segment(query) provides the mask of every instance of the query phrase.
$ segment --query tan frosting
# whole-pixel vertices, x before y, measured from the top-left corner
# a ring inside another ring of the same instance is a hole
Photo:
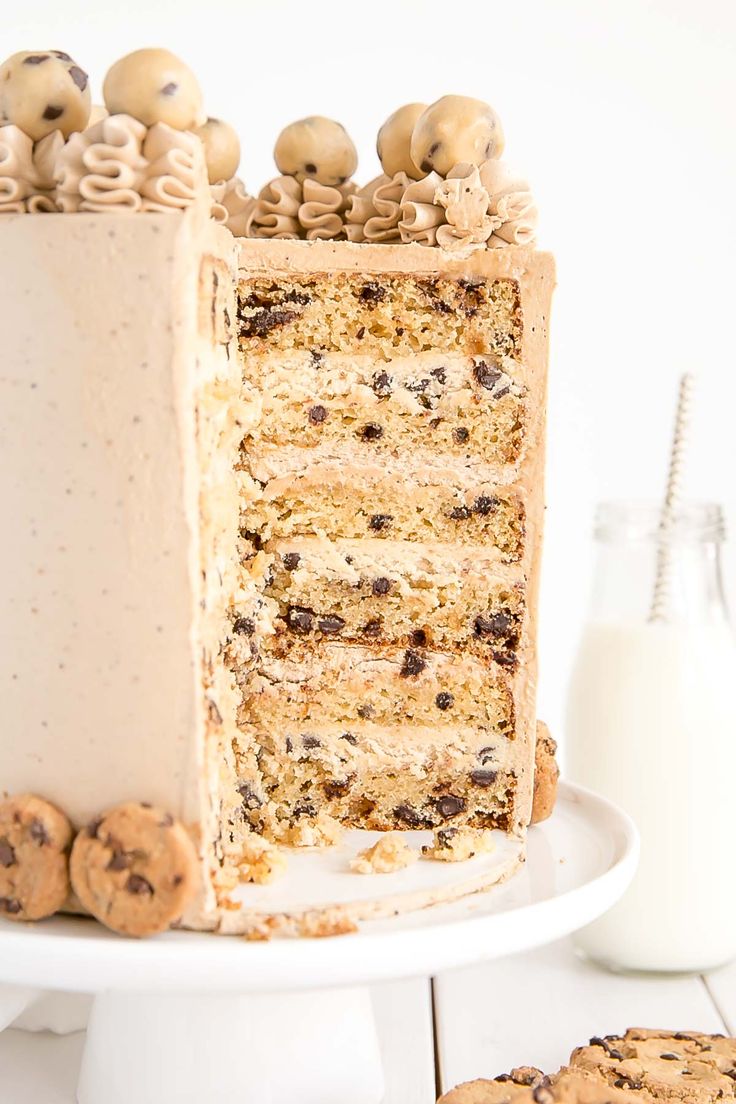
[[[436,236],[438,245],[447,250],[467,250],[484,247],[492,232],[502,224],[499,215],[489,216],[490,195],[482,183],[478,168],[468,163],[461,163],[451,170],[446,180],[439,185],[435,193],[435,202],[444,208],[446,224],[438,227]]]
[[[301,183],[291,176],[281,176],[269,182],[261,191],[251,217],[249,236],[267,238],[305,238],[309,240],[332,239],[342,235],[345,229],[344,216],[356,186],[351,182],[336,186],[324,185],[309,177]]]
[[[206,185],[206,172],[201,144],[192,133],[177,131],[162,123],[147,128],[137,120],[128,115],[115,115],[104,118],[83,133],[73,134],[58,157],[56,169],[58,206],[63,211],[149,211],[163,213],[179,210],[192,204]]]
[[[400,203],[401,211],[401,218],[398,224],[402,242],[417,242],[424,245],[437,245],[437,227],[443,223],[445,218],[443,208],[434,203],[435,194],[442,181],[442,177],[435,171],[420,180],[410,183],[404,192]]]
[[[399,225],[401,217],[401,201],[407,188],[413,182],[405,173],[399,172],[392,177],[382,174],[351,196],[346,214],[346,222],[345,229],[348,239],[355,242],[397,242],[401,240]]]
[[[244,183],[238,176],[231,179],[212,185],[210,189],[213,203],[211,214],[215,221],[223,223],[237,237],[248,236],[258,200],[248,194]]]
[[[535,240],[538,217],[538,210],[528,181],[502,161],[488,160],[479,168],[480,178],[490,197],[489,214],[501,220],[488,242],[489,247],[501,247],[509,244],[518,245],[531,245]]]
[[[13,125],[0,127],[0,213],[51,212],[57,209],[53,198],[54,180],[54,163],[63,144],[63,136],[57,131],[47,135],[35,143],[19,128]]]

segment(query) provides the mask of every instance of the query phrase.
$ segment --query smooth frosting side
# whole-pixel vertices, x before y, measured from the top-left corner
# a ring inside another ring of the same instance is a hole
[[[51,212],[58,210],[54,198],[54,163],[65,141],[60,132],[54,131],[35,143],[23,130],[13,125],[0,126],[0,213]]]

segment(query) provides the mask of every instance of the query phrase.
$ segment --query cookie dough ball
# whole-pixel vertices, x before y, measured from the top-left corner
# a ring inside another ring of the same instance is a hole
[[[69,893],[68,854],[73,834],[70,823],[64,814],[48,801],[31,794],[13,796],[0,803],[0,917],[13,920],[37,920],[50,916],[63,907]]]
[[[435,171],[445,177],[456,164],[463,162],[478,165],[491,158],[499,158],[503,152],[505,144],[501,122],[495,111],[488,104],[472,98],[450,95],[441,98],[429,107],[417,120],[412,136],[410,149],[411,157],[424,173]]]
[[[286,127],[278,137],[274,151],[274,158],[281,174],[293,176],[300,182],[307,178],[312,178],[323,184],[333,186],[342,184],[354,174],[358,161],[356,148],[342,125],[335,121],[321,116],[312,116],[293,123]]]
[[[536,728],[535,771],[531,823],[536,824],[548,819],[552,814],[556,800],[559,770],[556,760],[557,746],[545,722],[538,721]]]
[[[240,161],[240,143],[237,133],[227,122],[214,118],[208,118],[204,125],[196,129],[195,134],[202,140],[210,185],[229,180],[236,174]]]
[[[192,71],[170,51],[156,48],[147,48],[128,54],[113,65],[106,75],[103,87],[105,104],[110,114],[128,114],[147,126],[164,123],[178,130],[191,130],[205,122],[200,87]]]
[[[91,97],[88,75],[68,54],[60,51],[29,51],[14,54],[0,66],[0,119],[22,129],[34,142],[59,129],[66,139],[72,132],[84,130],[88,122],[91,104]]]
[[[387,118],[377,134],[377,153],[385,174],[392,177],[399,172],[403,172],[412,179],[418,179],[424,174],[411,158],[410,151],[412,134],[417,121],[427,108],[427,104],[411,103],[401,107]]]
[[[166,812],[143,803],[130,802],[114,807],[78,834],[71,852],[70,873],[73,888],[83,906],[102,923],[121,934],[145,936],[164,931],[180,918],[197,891],[197,859],[195,847],[183,825]]]

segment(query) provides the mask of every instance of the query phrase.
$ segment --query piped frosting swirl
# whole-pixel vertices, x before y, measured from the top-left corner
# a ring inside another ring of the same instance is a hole
[[[65,140],[59,131],[52,132],[35,143],[25,132],[15,125],[0,126],[0,213],[24,213],[55,212],[57,208],[54,198],[54,164]]]
[[[210,187],[212,199],[212,218],[223,224],[237,237],[249,237],[251,225],[257,202],[256,198],[248,194],[244,183],[239,177],[234,177],[227,181],[218,182]]]
[[[315,180],[308,178],[301,183],[291,176],[282,175],[269,182],[260,192],[251,217],[249,237],[305,239],[310,240],[339,238],[345,234],[345,215],[349,199],[357,188],[351,181],[337,186],[324,185]]]
[[[480,168],[480,179],[490,197],[489,214],[500,221],[488,242],[488,246],[494,248],[510,245],[531,246],[535,241],[538,218],[538,210],[528,181],[503,162],[498,160],[488,160]]]
[[[432,246],[437,244],[437,228],[444,220],[444,212],[442,207],[435,203],[435,195],[442,182],[442,177],[435,171],[420,180],[413,182],[405,189],[400,203],[401,217],[398,225],[402,241],[419,243]]]
[[[404,172],[399,172],[392,177],[382,174],[357,191],[350,197],[346,214],[345,232],[349,240],[356,242],[397,242],[401,240],[399,225],[402,216],[401,209],[401,201],[407,188],[412,182]]]
[[[475,248],[483,248],[495,229],[502,225],[499,215],[489,215],[490,196],[480,179],[479,169],[472,164],[462,163],[454,167],[443,182],[436,189],[435,202],[444,209],[445,223],[437,228],[436,239],[439,246],[450,251],[469,251]]]

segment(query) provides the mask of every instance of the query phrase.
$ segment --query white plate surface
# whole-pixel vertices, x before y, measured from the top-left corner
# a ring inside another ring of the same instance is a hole
[[[563,784],[553,818],[529,831],[526,864],[509,881],[490,890],[430,909],[362,923],[357,934],[320,939],[276,939],[266,943],[251,943],[235,937],[176,932],[141,941],[116,937],[97,923],[81,918],[60,917],[28,927],[0,921],[0,983],[93,993],[107,990],[147,992],[276,992],[420,976],[479,961],[501,957],[549,942],[590,922],[617,901],[633,876],[638,855],[637,832],[628,817],[610,803],[572,784]],[[294,882],[297,900],[282,898],[283,889],[258,890],[259,902],[273,908],[304,903],[306,892],[310,901],[334,900],[332,888],[320,882],[319,863],[312,863],[314,883],[308,891],[302,875]],[[422,879],[441,863],[420,863]],[[401,875],[361,877],[362,884],[383,878],[400,879]],[[357,875],[347,876],[354,895]],[[326,879],[338,876],[326,869]],[[500,851],[488,858],[498,862]],[[437,876],[449,876],[443,867]]]

